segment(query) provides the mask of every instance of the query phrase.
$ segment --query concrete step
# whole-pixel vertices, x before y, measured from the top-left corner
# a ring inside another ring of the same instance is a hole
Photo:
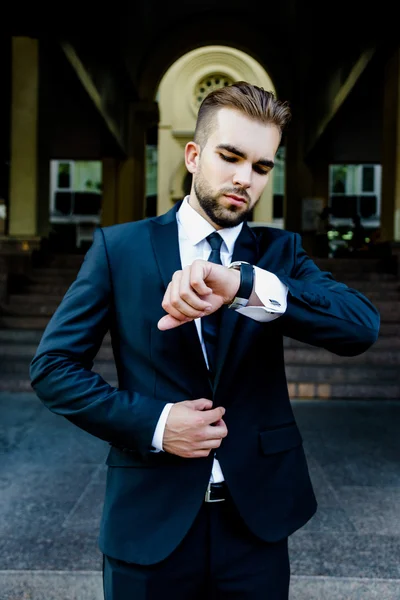
[[[64,296],[70,285],[64,283],[60,284],[42,283],[31,283],[27,285],[20,292],[25,294],[42,295],[40,294],[51,295]]]
[[[386,322],[382,321],[380,325],[380,336],[383,337],[387,336],[391,337],[400,336],[400,323],[392,322]]]
[[[8,374],[6,377],[0,375],[0,392],[14,392],[33,392],[33,391],[29,378],[22,378],[19,376],[12,376]]]
[[[398,400],[400,396],[400,385],[395,383],[385,383],[381,382],[376,384],[366,383],[321,383],[300,381],[298,382],[289,382],[288,386],[290,399],[319,399],[323,400],[346,399],[352,400],[363,399]],[[22,377],[9,374],[5,377],[0,375],[0,392],[33,392],[32,387],[28,378],[20,378]],[[117,379],[111,377],[106,381],[112,386],[117,387]]]
[[[358,383],[362,384],[382,382],[382,384],[391,383],[400,384],[399,367],[395,364],[390,365],[372,364],[367,365],[359,364],[327,364],[317,362],[313,364],[287,362],[286,367],[286,375],[288,382],[297,382],[342,383]],[[10,352],[8,356],[1,355],[1,375],[14,374],[29,378],[29,366],[35,352],[36,348],[31,348],[22,356],[17,354],[13,356]],[[116,378],[116,368],[112,359],[106,360],[97,356],[92,370],[98,373],[107,380]]]
[[[365,291],[361,292],[374,304],[380,301],[388,301],[400,303],[400,291],[388,291],[380,289],[373,291]],[[360,291],[362,290],[357,290]]]
[[[43,330],[35,330],[13,329],[0,329],[0,343],[10,345],[19,345],[32,344],[37,345],[39,342],[43,334]]]
[[[43,331],[50,319],[48,316],[33,316],[29,317],[17,316],[4,316],[0,315],[0,330],[28,330]],[[381,322],[380,332],[380,336],[392,338],[400,336],[400,322]]]
[[[54,304],[48,303],[43,305],[36,303],[29,303],[28,301],[24,304],[14,304],[1,305],[0,310],[1,314],[5,316],[15,317],[19,316],[28,318],[31,317],[51,317],[54,313],[57,308],[58,304]]]
[[[365,378],[372,380],[397,380],[400,384],[400,377],[398,352],[367,352],[355,357],[340,357],[322,350],[313,350],[309,351],[297,349],[293,350],[285,350],[285,362],[291,381],[299,381],[303,372],[305,380],[328,381],[333,377],[335,381],[339,381],[338,377],[343,376],[344,381],[350,378],[361,381]],[[1,372],[6,373],[25,373],[29,368],[29,364],[38,348],[36,344],[21,346],[14,344],[4,345],[3,343],[0,348]],[[95,360],[93,370],[107,377],[115,371],[115,365],[111,347],[101,348]]]
[[[384,349],[385,350],[400,350],[400,336],[389,336],[380,335],[377,341],[368,352],[376,351]],[[308,344],[306,344],[297,340],[285,337],[284,340],[284,348],[286,349],[290,348],[297,349],[295,348],[313,350],[318,350],[316,347]]]
[[[349,357],[343,357],[329,352],[323,349],[302,349],[298,348],[285,350],[285,360],[288,365],[343,365],[350,368],[354,365],[395,366],[400,364],[400,353],[398,349],[390,350],[388,349],[384,350],[373,348],[357,356]],[[400,380],[400,370],[399,372],[399,382]]]
[[[27,345],[31,344],[36,345],[38,344],[43,334],[43,329],[34,330],[36,329],[0,329],[0,344],[19,345]],[[109,334],[106,334],[103,341],[103,345],[108,348],[111,344],[111,338]]]
[[[30,273],[31,277],[35,279],[43,277],[66,277],[70,278],[75,277],[79,270],[79,267],[72,267],[50,266],[45,267],[33,268]]]
[[[396,301],[376,301],[373,303],[380,315],[381,322],[392,323],[400,322],[400,303]]]
[[[357,383],[353,384],[349,383],[333,383],[335,384],[323,383],[297,382],[288,384],[289,394],[290,399],[318,399],[323,400],[346,399],[350,400],[367,399],[394,400],[398,400],[400,396],[400,384],[392,383],[385,383],[367,384]]]
[[[57,306],[61,302],[63,298],[63,294],[47,294],[43,293],[41,294],[22,293],[18,294],[11,294],[8,300],[8,304],[13,305],[45,304],[49,303]]]
[[[78,268],[82,263],[84,259],[84,254],[56,254],[48,258],[48,267],[67,268]]]
[[[349,366],[341,365],[334,365],[286,364],[286,373],[287,381],[291,383],[306,382],[310,382],[327,383],[331,384],[336,383],[357,383],[361,384],[368,383],[395,383],[400,385],[399,368],[395,366],[370,365],[366,366],[360,365]]]
[[[21,356],[8,357],[0,356],[1,360],[1,375],[12,374],[21,376],[22,378],[27,377],[29,378],[29,366],[36,349],[34,349],[31,353],[21,357]],[[98,373],[107,380],[111,377],[116,378],[116,368],[114,362],[111,360],[104,361],[99,359],[96,360],[92,370]]]
[[[343,281],[349,286],[363,293],[370,291],[383,291],[398,292],[400,295],[400,281],[397,279],[386,281],[380,281],[378,287],[376,282],[372,281],[365,280],[349,279],[346,278],[346,282],[344,279],[339,279],[339,281]]]
[[[72,274],[65,274],[61,273],[57,274],[46,274],[48,273],[34,275],[33,272],[27,279],[27,284],[41,284],[64,285],[70,285],[76,277],[76,273]]]
[[[348,286],[350,284],[347,282],[358,282],[356,281],[365,282],[398,282],[398,277],[391,273],[380,273],[365,271],[366,272],[358,271],[348,271],[344,272],[336,272],[331,275],[338,281],[345,282]]]
[[[0,315],[0,329],[16,329],[39,330],[44,330],[48,323],[51,317],[45,316],[32,316],[28,317],[18,316],[6,316]]]
[[[287,365],[335,365],[349,367],[356,365],[374,365],[391,366],[400,365],[400,340],[396,340],[396,344],[391,345],[385,341],[379,340],[372,348],[360,355],[353,357],[344,357],[338,356],[323,349],[314,347],[307,345],[289,346],[285,348],[285,360]],[[2,362],[33,357],[38,344],[34,341],[16,342],[10,343],[0,339],[0,357]],[[100,361],[114,361],[113,352],[110,343],[103,343],[97,355],[96,359]]]
[[[30,360],[35,353],[39,342],[12,343],[2,342],[0,338],[0,358],[2,366],[3,367],[7,361],[15,364],[17,360],[26,361]],[[114,359],[111,345],[104,344],[99,351],[96,358],[100,361],[114,361]]]
[[[29,372],[27,375],[23,375],[16,373],[4,373],[0,372],[0,392],[32,392],[34,391],[31,385],[31,382],[29,378]],[[114,387],[119,387],[116,375],[105,378],[108,384]]]

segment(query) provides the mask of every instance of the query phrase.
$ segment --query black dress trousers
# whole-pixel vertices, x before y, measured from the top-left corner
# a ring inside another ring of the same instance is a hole
[[[223,502],[203,504],[189,532],[177,548],[164,560],[153,565],[145,566],[128,563],[105,556],[103,574],[105,600],[281,600],[288,600],[290,573],[287,538],[279,542],[271,544],[264,542],[250,532],[242,520],[232,501],[229,499]]]

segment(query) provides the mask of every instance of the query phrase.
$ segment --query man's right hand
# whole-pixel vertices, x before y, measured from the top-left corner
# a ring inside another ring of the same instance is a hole
[[[196,458],[208,456],[211,451],[219,447],[223,439],[227,434],[227,428],[222,418],[226,410],[222,407],[212,408],[212,401],[207,399],[197,399],[176,403],[171,409],[165,427],[163,441],[163,449],[167,452],[186,458]]]

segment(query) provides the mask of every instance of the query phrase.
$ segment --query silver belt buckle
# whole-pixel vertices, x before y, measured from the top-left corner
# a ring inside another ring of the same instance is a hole
[[[225,500],[224,498],[218,499],[211,499],[211,482],[209,482],[205,495],[205,502],[221,502]]]

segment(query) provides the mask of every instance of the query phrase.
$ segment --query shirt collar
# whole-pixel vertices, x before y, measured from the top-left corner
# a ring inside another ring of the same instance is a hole
[[[202,241],[210,234],[216,230],[209,222],[190,206],[189,201],[189,196],[186,196],[183,201],[181,206],[178,211],[177,218],[185,233],[190,242],[195,245]],[[217,231],[220,234],[224,241],[229,253],[232,254],[236,240],[240,233],[243,225],[243,223],[241,223],[234,227],[221,229]]]

